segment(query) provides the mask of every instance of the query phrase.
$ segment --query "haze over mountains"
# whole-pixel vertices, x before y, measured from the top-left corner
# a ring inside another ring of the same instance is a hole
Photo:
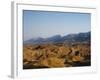
[[[65,36],[57,35],[51,36],[53,37],[43,38],[41,37],[36,39],[35,37],[35,39],[33,38],[29,40],[25,41],[24,40],[24,44],[40,44],[53,43],[62,43],[75,42],[89,42],[91,37],[91,32],[89,31],[90,32],[86,32],[74,34],[69,34]]]

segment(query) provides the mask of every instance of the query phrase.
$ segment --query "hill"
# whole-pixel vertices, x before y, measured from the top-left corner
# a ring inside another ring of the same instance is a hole
[[[40,37],[36,39],[33,38],[29,40],[25,41],[24,40],[24,44],[40,44],[53,43],[53,44],[56,43],[66,43],[79,42],[90,42],[91,34],[91,32],[86,32],[82,33],[74,34],[69,34],[65,36],[55,35],[51,37],[46,38],[42,38]]]

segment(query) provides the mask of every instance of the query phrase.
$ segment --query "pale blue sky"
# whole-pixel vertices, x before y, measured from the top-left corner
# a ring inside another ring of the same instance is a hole
[[[24,10],[23,13],[23,26],[24,40],[27,40],[32,38],[43,37],[43,38],[50,37],[54,35],[58,35],[58,34],[62,36],[72,33],[87,32],[91,30],[91,14],[87,13],[82,13],[66,12],[58,12],[42,11],[36,11],[28,10]]]

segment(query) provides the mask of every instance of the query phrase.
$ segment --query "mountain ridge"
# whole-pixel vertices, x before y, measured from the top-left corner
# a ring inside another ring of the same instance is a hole
[[[85,42],[90,41],[91,36],[91,32],[89,31],[87,32],[83,32],[75,34],[70,34],[63,36],[59,35],[55,35],[51,37],[46,38],[42,38],[40,37],[36,39],[33,38],[23,42],[25,43],[23,44],[39,44],[52,43],[57,43],[70,42]]]

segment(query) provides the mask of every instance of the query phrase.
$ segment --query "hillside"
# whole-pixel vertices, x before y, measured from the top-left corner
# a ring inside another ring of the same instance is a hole
[[[90,37],[91,39],[90,34],[91,36],[90,32],[88,32],[86,33],[71,34],[64,36],[57,35],[47,38],[43,38],[31,39],[25,42],[25,44],[23,46],[23,69],[34,69],[47,68],[68,67],[72,67],[87,66],[91,66],[91,50]]]
[[[65,36],[56,35],[48,38],[39,38],[35,39],[33,38],[29,40],[25,41],[24,40],[24,44],[40,44],[53,43],[63,43],[70,42],[68,43],[77,42],[89,42],[91,37],[91,32],[85,32],[85,33],[71,34],[69,34]]]

